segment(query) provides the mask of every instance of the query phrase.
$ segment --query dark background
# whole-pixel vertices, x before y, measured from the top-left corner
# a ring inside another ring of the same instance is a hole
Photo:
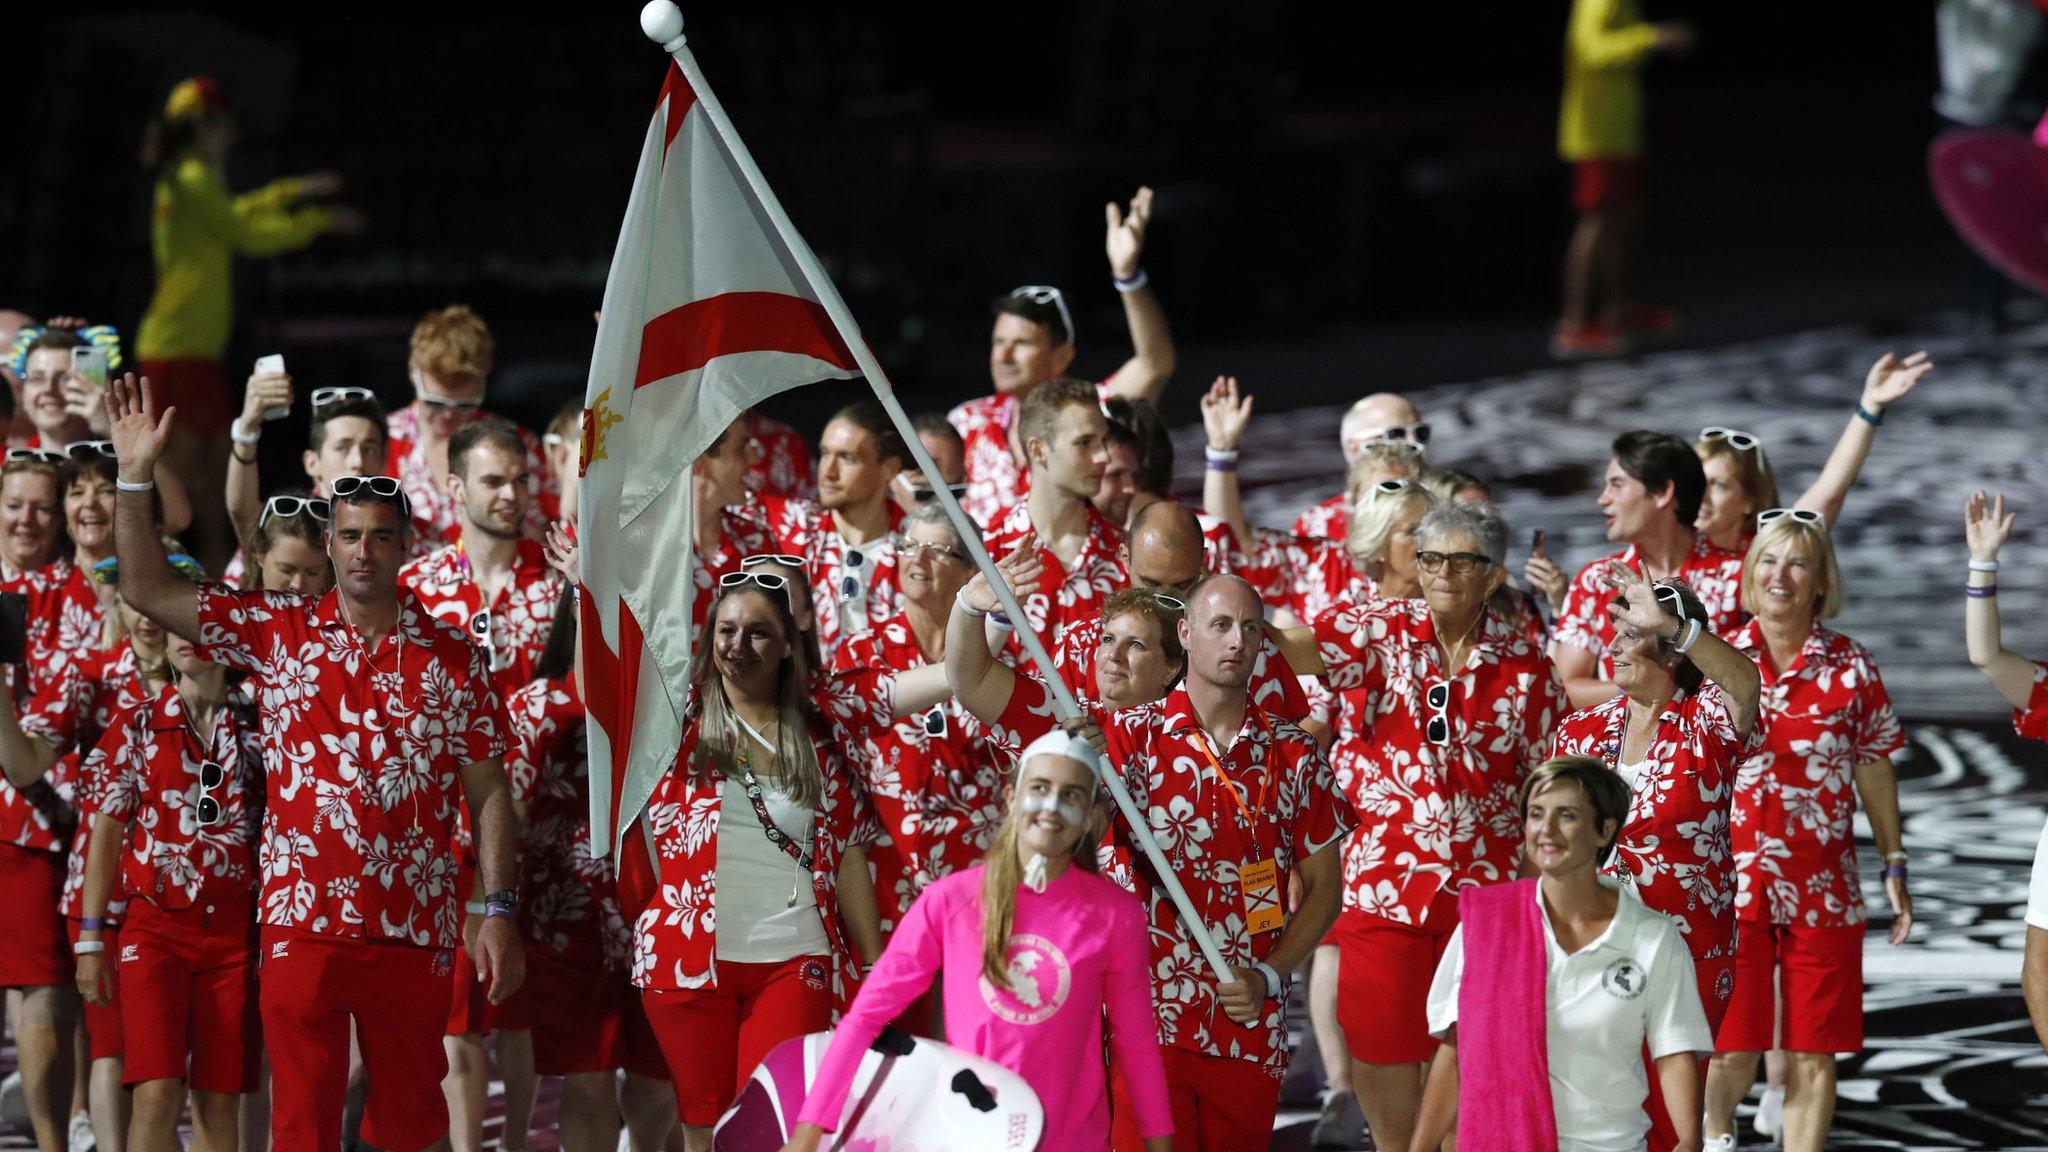
[[[986,300],[1018,282],[1063,283],[1076,307],[1084,373],[1105,374],[1128,353],[1102,252],[1102,202],[1150,182],[1159,203],[1147,262],[1183,350],[1168,415],[1190,418],[1199,382],[1223,369],[1259,379],[1274,403],[1335,402],[1376,386],[1412,387],[1541,361],[1570,217],[1567,174],[1553,153],[1565,0],[1462,4],[1352,6],[1127,0],[1013,6],[808,6],[800,3],[686,4],[687,31],[703,68],[798,225],[826,262],[913,411],[985,392]],[[180,76],[211,72],[234,92],[245,130],[230,176],[238,190],[280,174],[336,167],[373,223],[370,235],[239,267],[236,363],[281,349],[304,384],[363,383],[402,399],[405,331],[425,309],[465,300],[491,321],[501,344],[494,398],[531,421],[581,391],[591,320],[665,60],[638,31],[635,4],[556,5],[546,18],[477,7],[122,10],[10,18],[0,203],[0,304],[134,324],[150,293],[146,190],[134,157],[147,119]],[[1698,343],[1849,319],[1880,322],[1961,301],[1964,259],[1928,195],[1924,169],[1935,77],[1931,4],[1813,5],[1780,3],[1646,4],[1648,16],[1695,21],[1700,50],[1649,69],[1652,218],[1641,278],[1646,296],[1681,308]],[[812,432],[823,416],[786,397],[778,409]]]

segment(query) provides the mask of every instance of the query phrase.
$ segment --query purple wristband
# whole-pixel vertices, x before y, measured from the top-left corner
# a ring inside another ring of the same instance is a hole
[[[1908,875],[1907,865],[1900,863],[1886,866],[1882,872],[1882,878],[1887,880],[1893,878],[1906,879]]]
[[[1965,590],[1967,598],[1995,598],[1999,589],[1996,583],[1979,586],[1966,585]]]
[[[517,912],[516,907],[494,903],[487,906],[484,919],[503,918],[516,918]]]
[[[109,919],[100,917],[80,917],[80,929],[86,931],[104,931],[109,925]]]
[[[1220,472],[1237,472],[1238,465],[1236,460],[1222,460],[1210,459],[1206,461],[1206,470]]]

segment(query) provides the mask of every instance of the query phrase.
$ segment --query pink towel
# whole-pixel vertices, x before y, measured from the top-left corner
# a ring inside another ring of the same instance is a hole
[[[1459,1116],[1457,1124],[1460,1152],[1555,1152],[1558,1144],[1547,1060],[1547,953],[1535,878],[1505,884],[1469,887],[1460,894],[1459,906],[1464,964],[1458,1011]]]

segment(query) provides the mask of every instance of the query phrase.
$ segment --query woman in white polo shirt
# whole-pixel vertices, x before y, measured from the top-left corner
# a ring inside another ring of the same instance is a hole
[[[1631,792],[1613,771],[1595,758],[1566,757],[1550,760],[1529,775],[1522,792],[1525,854],[1540,877],[1464,890],[1460,899],[1460,925],[1449,941],[1429,992],[1429,1028],[1443,1040],[1433,1063],[1410,1152],[1433,1152],[1456,1124],[1461,1152],[1502,1152],[1554,1147],[1561,1152],[1637,1152],[1647,1146],[1650,1123],[1645,1107],[1649,1088],[1642,1053],[1646,1044],[1677,1125],[1679,1152],[1700,1149],[1701,1089],[1698,1058],[1713,1047],[1688,951],[1675,922],[1628,898],[1598,873],[1627,814]]]

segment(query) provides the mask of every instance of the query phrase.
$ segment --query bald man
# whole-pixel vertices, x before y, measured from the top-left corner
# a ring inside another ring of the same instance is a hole
[[[1146,901],[1151,924],[1149,964],[1179,1148],[1203,1150],[1263,1149],[1269,1142],[1287,1050],[1283,1021],[1287,978],[1308,956],[1336,918],[1342,880],[1336,851],[1351,822],[1322,751],[1303,730],[1253,703],[1248,688],[1264,628],[1263,605],[1250,584],[1228,575],[1203,577],[1189,592],[1179,634],[1187,653],[1187,677],[1163,701],[1113,713],[1103,721],[1107,759],[1123,778],[1170,866],[1224,956],[1234,979],[1219,984],[1146,860],[1130,849],[1120,828],[1110,875]],[[1119,1075],[1115,1143],[1118,1152],[1135,1152],[1143,1146]]]
[[[1367,445],[1381,440],[1403,440],[1424,449],[1430,437],[1430,428],[1410,401],[1396,393],[1376,393],[1357,401],[1347,412],[1340,425],[1340,441],[1347,467],[1354,463]],[[1347,531],[1349,510],[1345,493],[1340,493],[1305,511],[1294,524],[1293,535],[1342,542]]]

